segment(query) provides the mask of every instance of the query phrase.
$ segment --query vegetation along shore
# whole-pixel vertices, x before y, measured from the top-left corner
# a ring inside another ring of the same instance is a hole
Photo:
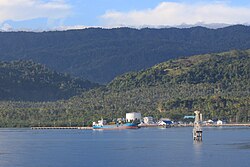
[[[71,79],[62,75],[48,72],[38,76],[45,78],[51,78],[42,81],[53,82],[62,86],[57,89],[66,92],[71,89],[78,90],[74,96],[68,99],[49,101],[45,102],[41,101],[6,99],[0,100],[0,127],[21,127],[44,126],[88,126],[102,117],[107,120],[111,121],[116,118],[120,118],[128,112],[141,112],[143,116],[152,116],[156,119],[165,118],[169,118],[175,121],[181,121],[185,115],[192,115],[194,110],[200,110],[203,114],[204,118],[215,118],[225,120],[229,123],[234,122],[249,122],[250,109],[250,50],[241,51],[237,50],[227,52],[201,55],[169,60],[138,72],[130,72],[119,76],[107,84],[103,86],[97,84],[91,85],[89,83],[88,88],[81,87],[83,82],[81,80]],[[36,82],[36,76],[29,75],[36,73],[36,68],[42,68],[34,63],[28,62],[29,68],[23,68],[24,62],[13,62],[10,64],[1,62],[1,71],[9,70],[8,76],[3,76],[4,72],[0,73],[2,77],[16,78],[16,84],[22,86],[22,82],[33,80]],[[6,92],[10,91],[9,84],[5,87],[1,81],[1,91]],[[16,70],[19,73],[26,73],[21,78],[15,74]],[[50,81],[57,78],[61,79],[61,81],[57,80]]]

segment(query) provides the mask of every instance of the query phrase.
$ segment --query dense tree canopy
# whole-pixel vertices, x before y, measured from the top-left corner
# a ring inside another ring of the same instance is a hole
[[[67,99],[82,92],[98,86],[98,84],[91,83],[89,81],[71,77],[67,74],[63,74],[49,69],[43,65],[35,63],[31,61],[23,61],[1,62],[0,60],[0,100],[12,100],[19,101],[17,100],[28,101],[53,101],[61,99]]]
[[[141,112],[143,116],[152,116],[156,119],[163,117],[168,117],[174,120],[182,120],[184,115],[192,115],[194,110],[200,110],[203,114],[205,119],[222,119],[231,122],[248,122],[250,114],[250,50],[245,51],[234,51],[216,54],[211,54],[188,57],[189,58],[174,59],[154,66],[148,69],[137,72],[133,72],[122,75],[115,79],[106,86],[90,90],[79,95],[63,101],[37,103],[31,102],[14,102],[10,101],[0,102],[0,124],[2,127],[19,126],[43,126],[41,125],[51,126],[88,125],[102,117],[111,121],[115,118],[124,117],[126,112]]]

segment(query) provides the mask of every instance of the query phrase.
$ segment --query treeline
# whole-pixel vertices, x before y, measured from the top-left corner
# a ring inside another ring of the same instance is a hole
[[[0,100],[29,101],[55,101],[61,99],[67,99],[75,95],[77,95],[85,91],[98,86],[98,84],[91,83],[90,81],[84,80],[78,78],[74,78],[66,74],[59,73],[55,71],[51,70],[44,65],[38,64],[31,61],[18,61],[6,62],[0,61]]]
[[[101,87],[87,91],[78,96],[73,97],[68,100],[45,103],[19,102],[0,102],[0,125],[3,127],[18,126],[74,126],[91,125],[92,121],[96,121],[101,118],[111,121],[116,118],[125,117],[125,112],[141,112],[143,116],[152,116],[156,119],[167,117],[173,120],[182,120],[185,115],[193,115],[193,111],[198,110],[202,112],[205,119],[221,119],[230,122],[249,122],[250,110],[250,50],[245,51],[234,51],[217,54],[211,54],[188,57],[190,58],[175,59],[156,65],[151,68],[137,72],[128,73],[118,77],[105,87]]]

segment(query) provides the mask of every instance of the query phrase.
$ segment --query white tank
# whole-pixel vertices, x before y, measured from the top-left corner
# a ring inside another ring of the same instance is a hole
[[[153,117],[144,117],[143,120],[144,123],[147,124],[153,124],[154,122],[153,121]]]
[[[131,122],[135,120],[137,120],[141,121],[141,113],[131,112],[133,113],[126,113],[126,120],[127,122]]]

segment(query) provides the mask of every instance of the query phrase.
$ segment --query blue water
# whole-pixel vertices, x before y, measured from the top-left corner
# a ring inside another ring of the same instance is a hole
[[[164,166],[205,167],[217,166],[232,167],[250,167],[250,127],[234,128],[226,127],[228,128],[203,128],[203,142],[199,143],[192,142],[192,128],[169,128],[165,129],[157,128],[142,128],[134,130],[95,131],[89,130],[41,130],[19,129],[0,129],[0,167],[85,167],[119,167],[160,167]]]

